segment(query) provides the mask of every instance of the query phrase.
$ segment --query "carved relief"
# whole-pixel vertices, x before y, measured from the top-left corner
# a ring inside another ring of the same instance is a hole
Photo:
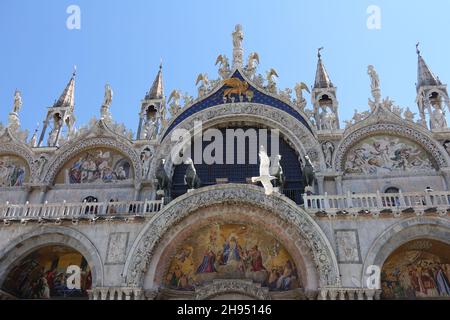
[[[437,144],[433,142],[430,138],[418,131],[403,125],[388,123],[379,124],[363,127],[348,135],[338,148],[335,158],[335,166],[337,170],[345,171],[346,167],[346,159],[344,156],[354,145],[363,139],[372,135],[382,135],[389,136],[391,135],[399,137],[406,137],[416,143],[417,145],[428,153],[430,157],[430,161],[439,167],[447,167],[447,161],[445,157],[441,152]]]
[[[384,174],[396,171],[401,171],[405,172],[423,170],[433,170],[433,165],[425,150],[418,145],[404,138],[382,135],[378,135],[363,140],[359,142],[348,151],[345,162],[345,173],[350,174],[360,174],[371,175]]]
[[[121,264],[125,263],[126,255],[126,251],[128,243],[129,233],[113,233],[109,235],[106,264]]]
[[[24,160],[18,157],[10,155],[6,155],[4,156],[0,156],[0,187],[20,187],[28,180],[29,174],[28,166]]]
[[[335,238],[337,250],[337,255],[340,263],[361,263],[361,258],[359,242],[358,234],[357,230],[335,230]]]

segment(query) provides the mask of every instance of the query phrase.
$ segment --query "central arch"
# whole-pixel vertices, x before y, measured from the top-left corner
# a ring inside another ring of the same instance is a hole
[[[124,268],[124,280],[128,286],[141,287],[148,289],[154,289],[159,287],[161,278],[167,268],[169,253],[174,252],[177,240],[183,239],[193,227],[219,220],[240,222],[244,221],[268,228],[275,235],[281,240],[297,264],[305,272],[302,279],[304,288],[308,290],[316,290],[320,287],[337,285],[339,281],[339,270],[334,252],[327,238],[315,221],[293,202],[287,198],[278,194],[267,197],[264,193],[262,188],[250,185],[229,184],[207,187],[188,193],[173,201],[152,219],[142,231],[133,245]]]

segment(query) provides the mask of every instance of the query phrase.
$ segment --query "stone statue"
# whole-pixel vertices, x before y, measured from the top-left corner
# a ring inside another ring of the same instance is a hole
[[[271,175],[275,177],[274,183],[274,187],[278,188],[278,190],[281,194],[283,192],[283,188],[285,183],[285,176],[280,162],[282,157],[280,156],[282,155],[277,155],[271,167]]]
[[[367,72],[371,79],[371,88],[373,91],[381,89],[380,88],[380,84],[379,77],[373,65],[369,65],[368,67],[368,71]]]
[[[43,155],[41,155],[38,160],[35,160],[36,168],[36,177],[38,180],[41,176],[44,170],[44,168],[47,162],[48,162],[47,158]]]
[[[187,185],[189,190],[195,189],[201,187],[201,181],[197,174],[195,167],[191,158],[188,158],[186,161],[187,166],[186,173],[184,177],[184,181],[186,185]]]
[[[165,159],[161,159],[161,160],[157,169],[156,170],[155,174],[157,181],[157,190],[161,190],[164,191],[164,196],[167,202],[168,201],[170,200],[171,185],[171,181],[165,169]]]
[[[315,175],[314,168],[308,155],[306,155],[305,158],[305,163],[302,174],[302,178],[304,186],[307,187],[313,186],[315,178]]]
[[[196,85],[198,85],[201,81],[201,85],[198,88],[198,96],[200,97],[204,96],[207,92],[209,87],[209,81],[208,76],[205,72],[204,74],[199,74],[196,81]]]
[[[413,113],[409,108],[410,107],[407,107],[404,113],[404,118],[408,121],[414,122],[414,118],[416,114],[417,113]]]
[[[219,55],[216,60],[215,66],[216,65],[220,64],[220,67],[218,71],[219,75],[224,79],[228,78],[228,76],[230,72],[230,68],[228,58],[224,55]]]
[[[350,120],[345,120],[344,123],[345,123],[345,127],[346,129],[353,125],[353,121],[352,119]]]
[[[322,146],[323,154],[324,152],[325,163],[327,167],[328,168],[332,168],[332,159],[335,148],[333,143],[329,141],[328,141],[322,144]]]
[[[266,74],[266,79],[268,83],[266,88],[270,93],[275,94],[277,93],[276,84],[276,83],[273,78],[274,77],[278,77],[278,75],[275,69],[271,68]]]
[[[302,83],[297,83],[295,87],[296,99],[296,104],[299,108],[303,112],[306,105],[306,100],[303,96],[303,90],[306,90],[309,94],[310,92],[310,91],[308,87],[305,83],[301,82]]]
[[[169,97],[168,102],[170,105],[170,112],[172,116],[173,117],[174,117],[178,114],[181,109],[180,103],[181,95],[179,91],[177,90],[173,90]],[[172,100],[172,104],[171,102]]]
[[[142,179],[147,181],[150,168],[151,158],[152,160],[153,155],[149,147],[146,147],[141,153],[140,158],[142,165]]]
[[[17,90],[15,92],[14,100],[13,113],[17,113],[19,112],[21,108],[23,103],[22,102],[21,92]]]
[[[112,103],[113,93],[111,86],[108,84],[105,85],[105,90],[103,106],[104,106],[108,108],[110,107]]]
[[[372,95],[375,100],[375,104],[376,103],[380,102],[381,96],[380,82],[378,74],[375,69],[374,66],[370,65],[368,66],[368,70],[367,72],[370,77],[371,81],[371,87]]]
[[[442,109],[439,105],[434,105],[432,111],[430,115],[430,121],[431,129],[438,129],[447,128],[447,123],[444,111]]]
[[[145,131],[145,138],[149,140],[151,140],[155,138],[157,133],[157,130],[156,119],[149,119],[145,124],[144,133]]]
[[[255,76],[257,67],[258,66],[260,62],[258,53],[254,52],[249,55],[248,62],[246,68],[247,75],[251,80]]]
[[[235,26],[235,30],[232,34],[233,40],[233,45],[234,49],[242,49],[242,42],[244,38],[244,34],[242,30],[242,26],[239,24]]]

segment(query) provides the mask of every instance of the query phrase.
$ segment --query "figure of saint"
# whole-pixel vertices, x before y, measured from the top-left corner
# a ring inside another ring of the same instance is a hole
[[[14,102],[13,111],[14,113],[18,113],[19,112],[22,105],[22,101],[21,92],[17,90],[15,92]]]
[[[327,168],[331,168],[332,166],[332,158],[334,150],[334,146],[332,142],[328,141],[322,145],[322,149],[324,153],[325,161]]]
[[[431,116],[431,129],[437,129],[446,128],[447,126],[447,122],[445,116],[445,114],[441,107],[439,105],[435,105]]]
[[[259,250],[257,245],[255,245],[251,250],[249,253],[249,254],[251,258],[251,271],[253,272],[264,271],[267,269],[263,266],[262,255],[260,250]]]
[[[380,88],[380,84],[379,77],[373,65],[369,65],[368,68],[368,72],[367,72],[371,79],[371,88],[374,92],[374,90],[379,90]]]
[[[235,49],[238,48],[242,48],[242,43],[244,36],[242,29],[242,26],[238,24],[237,26],[236,24],[235,30],[232,34],[233,40],[233,46]]]
[[[204,273],[212,273],[217,272],[216,267],[215,269],[216,256],[215,254],[210,247],[208,247],[204,254],[203,260],[201,264],[197,269],[197,274]]]

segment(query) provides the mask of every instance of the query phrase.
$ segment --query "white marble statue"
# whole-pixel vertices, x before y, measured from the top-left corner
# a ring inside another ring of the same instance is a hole
[[[21,92],[17,90],[15,92],[14,100],[13,113],[17,113],[19,112],[21,108],[23,103],[22,102]]]
[[[296,104],[299,108],[303,112],[306,105],[306,100],[303,96],[303,90],[304,90],[309,93],[310,93],[310,91],[308,87],[305,83],[301,82],[302,83],[297,83],[295,87],[296,99]]]
[[[254,52],[249,55],[248,62],[246,68],[247,76],[251,79],[253,79],[256,74],[256,69],[260,62],[258,53]]]
[[[108,84],[105,85],[105,90],[103,106],[110,107],[112,103],[113,96],[113,92],[111,86]]]
[[[408,121],[414,122],[414,118],[416,114],[417,113],[413,113],[409,108],[410,107],[407,107],[404,113],[404,118]]]
[[[144,130],[145,134],[145,139],[150,140],[154,139],[156,135],[157,131],[156,119],[149,119],[145,124]]]
[[[196,81],[196,85],[199,85],[197,84],[201,83],[199,87],[198,88],[198,96],[200,97],[204,96],[207,92],[209,87],[209,82],[208,75],[205,73],[201,74],[199,74]]]
[[[252,177],[251,179],[253,183],[260,182],[261,182],[265,190],[265,194],[270,196],[273,192],[273,186],[271,181],[277,178],[273,176],[270,173],[270,159],[267,154],[263,146],[261,146],[260,149],[259,153],[260,163],[260,176],[258,177]]]
[[[335,148],[333,143],[329,141],[326,142],[322,144],[322,148],[324,155],[325,161],[327,168],[331,168],[332,166],[332,158],[334,151]]]
[[[270,93],[275,94],[277,93],[276,84],[274,77],[278,77],[278,75],[275,69],[271,68],[268,72],[267,70],[266,77],[267,83],[268,83],[266,88]]]
[[[434,105],[431,113],[430,118],[431,129],[438,129],[447,128],[447,123],[445,115],[445,113],[439,105]]]
[[[215,66],[216,65],[220,64],[220,68],[219,68],[218,72],[221,78],[224,79],[228,78],[228,76],[230,72],[230,68],[228,58],[224,55],[219,55],[216,60]]]
[[[369,65],[368,67],[368,71],[367,72],[370,77],[371,81],[371,89],[374,90],[379,90],[380,88],[380,83],[378,74],[375,69],[373,65]]]
[[[176,90],[173,90],[169,97],[168,101],[170,108],[170,112],[172,116],[173,117],[174,117],[178,114],[181,109],[180,103],[181,95],[180,91]]]

